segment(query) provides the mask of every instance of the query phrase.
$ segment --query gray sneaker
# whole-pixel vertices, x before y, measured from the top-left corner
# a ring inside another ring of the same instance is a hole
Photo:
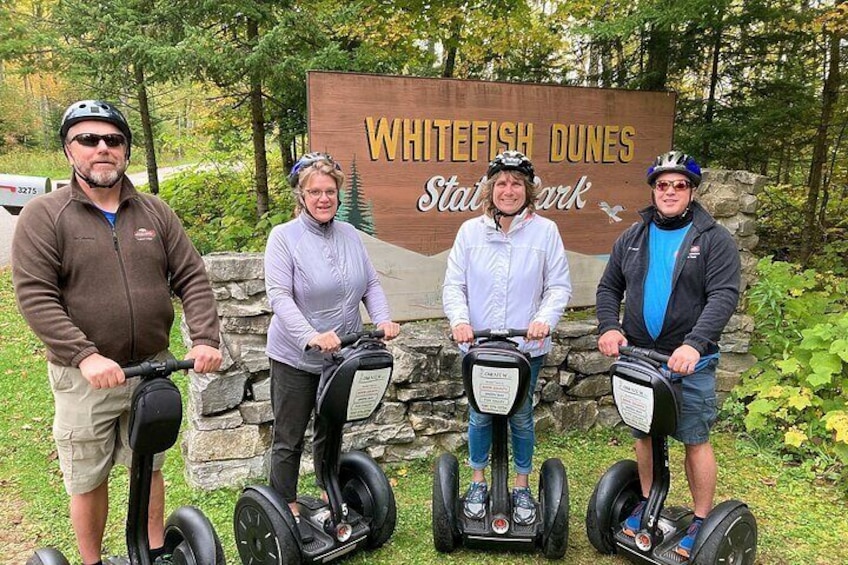
[[[485,516],[488,493],[487,483],[483,482],[472,482],[469,487],[465,495],[465,499],[463,507],[464,513],[469,519],[481,519]]]
[[[513,521],[517,524],[526,526],[533,524],[536,518],[536,506],[529,487],[515,487],[512,492],[513,516]]]

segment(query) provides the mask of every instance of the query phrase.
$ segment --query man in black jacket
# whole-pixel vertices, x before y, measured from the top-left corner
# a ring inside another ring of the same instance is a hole
[[[598,349],[607,356],[617,356],[621,345],[629,344],[656,350],[670,356],[668,368],[683,376],[681,418],[674,437],[685,445],[685,470],[693,500],[695,518],[675,551],[688,558],[703,520],[712,508],[717,476],[717,466],[708,435],[716,417],[715,373],[719,355],[718,341],[739,300],[740,262],[737,245],[732,237],[693,197],[701,179],[701,170],[693,158],[676,150],[659,156],[648,171],[647,181],[652,188],[652,205],[639,212],[642,219],[622,234],[615,243],[606,269],[599,283],[596,298],[599,327]],[[624,533],[635,537],[652,481],[651,438],[634,431],[642,500],[622,525]],[[627,298],[621,324],[618,317],[626,293]]]

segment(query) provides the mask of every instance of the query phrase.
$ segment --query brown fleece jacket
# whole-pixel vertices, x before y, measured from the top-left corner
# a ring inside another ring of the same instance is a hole
[[[47,359],[56,364],[76,367],[87,356],[98,353],[122,365],[147,358],[167,348],[174,315],[170,292],[181,298],[193,345],[219,346],[219,327],[215,300],[202,260],[173,211],[157,197],[137,192],[128,178],[124,177],[115,227],[111,225],[74,180],[71,185],[37,198],[26,206],[19,217],[12,244],[12,274],[19,309],[32,329],[47,347]]]

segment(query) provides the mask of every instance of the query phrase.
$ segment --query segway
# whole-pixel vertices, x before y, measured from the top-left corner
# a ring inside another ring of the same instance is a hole
[[[619,356],[610,369],[612,391],[618,411],[625,424],[651,436],[653,469],[652,484],[639,529],[634,538],[624,534],[621,525],[639,502],[641,491],[637,462],[623,459],[610,467],[597,484],[588,505],[586,527],[589,540],[598,551],[605,554],[620,553],[635,563],[676,565],[687,562],[696,565],[714,565],[718,564],[749,565],[755,563],[757,538],[757,522],[745,502],[730,500],[720,503],[705,517],[688,560],[673,550],[684,536],[693,516],[691,509],[677,506],[663,507],[670,488],[668,437],[676,431],[680,408],[680,378],[664,367],[670,358],[655,351],[622,345]]]
[[[177,439],[182,419],[182,403],[179,388],[167,377],[174,371],[194,368],[194,361],[190,359],[182,360],[169,359],[165,361],[147,362],[123,368],[126,378],[140,377],[144,380],[136,387],[132,397],[129,430],[129,445],[133,452],[130,474],[130,485],[126,532],[128,557],[112,557],[104,559],[104,565],[151,565],[148,531],[148,510],[154,459],[154,455],[172,447]],[[222,546],[212,525],[200,510],[191,506],[178,507],[168,518],[165,527],[165,548],[172,556],[173,563],[184,565],[223,565],[225,561]],[[64,554],[53,548],[38,549],[27,561],[27,565],[70,565]]]
[[[341,453],[343,429],[345,423],[366,420],[377,409],[389,384],[393,368],[393,358],[381,340],[385,332],[379,330],[340,336],[342,347],[340,352],[326,358],[317,394],[316,417],[325,421],[327,433],[321,479],[328,496],[328,502],[309,496],[298,496],[301,523],[308,527],[310,535],[303,538],[289,506],[272,487],[261,485],[247,486],[236,504],[234,514],[235,541],[243,565],[273,565],[327,562],[364,548],[375,549],[383,545],[391,536],[396,526],[396,502],[389,482],[379,465],[366,453],[359,451]]]
[[[492,415],[493,434],[491,458],[491,483],[486,513],[482,519],[470,519],[462,511],[464,497],[459,496],[459,465],[456,457],[447,452],[437,459],[433,481],[432,506],[432,527],[435,550],[447,554],[460,546],[484,550],[533,551],[539,548],[548,559],[562,559],[567,548],[568,534],[569,494],[565,468],[559,459],[548,459],[542,464],[539,481],[536,521],[528,526],[512,522],[512,502],[509,489],[508,420],[521,406],[527,397],[531,372],[529,359],[510,338],[526,335],[527,329],[473,331],[474,338],[482,340],[471,346],[462,361],[463,382],[470,406],[480,413]]]

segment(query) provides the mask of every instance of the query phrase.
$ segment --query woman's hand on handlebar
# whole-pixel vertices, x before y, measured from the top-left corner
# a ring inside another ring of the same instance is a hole
[[[550,332],[550,326],[543,322],[538,322],[534,321],[529,324],[526,336],[526,340],[531,341],[538,341],[540,342],[548,336]]]
[[[324,352],[331,353],[339,351],[341,347],[341,341],[337,334],[333,331],[316,334],[308,343],[308,347],[313,348],[317,348]]]
[[[689,345],[683,344],[672,353],[667,364],[670,370],[674,373],[682,375],[688,375],[693,373],[697,364],[700,359],[700,353],[695,349]]]
[[[472,326],[467,323],[461,323],[451,328],[452,338],[457,344],[471,344],[474,340],[474,335]]]
[[[185,359],[194,359],[194,372],[199,374],[202,373],[208,373],[217,371],[220,367],[222,362],[222,355],[219,349],[206,345],[196,345],[186,354]]]
[[[627,345],[627,340],[621,332],[613,329],[605,332],[601,335],[598,341],[598,348],[601,353],[607,356],[616,357],[620,354],[619,349],[620,346]]]
[[[383,339],[386,341],[393,339],[399,335],[400,329],[400,325],[392,321],[380,322],[382,323],[377,324],[377,328],[384,331],[385,334]]]

